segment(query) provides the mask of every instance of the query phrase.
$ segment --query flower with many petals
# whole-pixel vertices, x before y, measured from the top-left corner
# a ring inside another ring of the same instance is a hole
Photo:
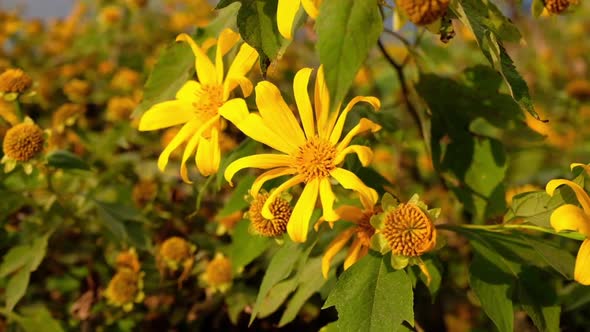
[[[225,74],[224,69],[223,56],[229,52],[240,39],[238,34],[229,29],[225,29],[220,35],[217,44],[215,59],[215,65],[206,54],[206,47],[200,47],[188,34],[181,34],[177,37],[177,41],[183,41],[189,44],[195,56],[195,66],[199,81],[190,80],[177,92],[175,100],[167,101],[154,105],[142,116],[139,126],[140,131],[156,130],[184,124],[178,133],[165,148],[158,159],[158,166],[162,171],[166,167],[170,154],[183,143],[187,142],[181,162],[181,176],[185,182],[189,182],[186,165],[188,158],[195,152],[195,160],[198,170],[204,177],[217,172],[220,160],[220,147],[219,143],[220,133],[225,124],[220,114],[229,114],[233,112],[231,100],[228,101],[231,92],[239,85],[244,95],[248,96],[252,91],[252,83],[245,76],[258,58],[257,52],[246,43],[242,45],[233,62]]]
[[[318,16],[318,9],[322,0],[279,0],[277,10],[277,23],[279,31],[284,38],[292,39],[292,31],[295,18],[301,6],[302,6],[307,14],[314,19]]]
[[[313,69],[307,68],[301,69],[294,78],[294,94],[302,126],[284,100],[276,86],[266,81],[258,83],[256,87],[256,103],[260,113],[249,113],[244,100],[235,99],[231,108],[221,111],[222,115],[234,124],[246,135],[282,153],[279,154],[261,154],[244,157],[235,161],[226,168],[224,176],[229,182],[238,171],[245,168],[268,169],[254,181],[250,193],[255,198],[266,181],[288,175],[292,177],[275,189],[267,199],[262,210],[262,216],[267,219],[273,218],[270,206],[281,193],[298,184],[303,183],[304,188],[291,214],[286,231],[295,242],[305,242],[311,216],[319,196],[323,210],[323,218],[327,221],[335,221],[340,218],[333,208],[335,197],[331,187],[331,179],[335,180],[347,189],[352,189],[374,204],[378,198],[376,191],[363,183],[354,173],[339,167],[347,154],[356,153],[362,165],[367,166],[372,158],[372,151],[368,146],[350,145],[353,138],[362,133],[369,131],[375,132],[381,129],[379,125],[363,117],[347,134],[343,135],[344,125],[348,114],[354,105],[362,101],[368,103],[378,110],[381,101],[373,97],[354,97],[342,111],[330,113],[330,99],[321,66],[316,79],[313,109],[308,93],[308,82]]]
[[[579,249],[575,264],[574,275],[574,279],[581,284],[586,285],[590,285],[590,197],[581,186],[572,181],[564,179],[555,179],[548,182],[546,186],[546,191],[551,197],[559,186],[565,185],[573,190],[578,201],[582,208],[572,204],[565,204],[556,209],[551,215],[550,220],[550,224],[557,232],[564,231],[576,231],[582,234],[586,237]],[[590,170],[589,166],[581,164],[573,163],[570,168],[580,167],[584,167],[586,171]]]

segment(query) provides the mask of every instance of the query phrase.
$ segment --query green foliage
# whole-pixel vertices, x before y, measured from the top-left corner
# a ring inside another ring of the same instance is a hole
[[[317,19],[316,28],[318,35],[317,49],[320,61],[324,66],[325,79],[330,93],[331,106],[335,107],[341,103],[351,85],[357,71],[365,60],[369,52],[374,46],[383,28],[382,20],[379,10],[377,0],[360,1],[350,0],[323,0],[321,6],[320,13]]]
[[[411,282],[404,270],[393,270],[390,265],[388,257],[382,257],[372,252],[360,261],[342,274],[326,301],[324,308],[335,306],[339,314],[337,326],[340,331],[404,331],[403,322],[414,325],[413,294]]]
[[[72,153],[67,151],[62,150],[60,151],[56,151],[48,155],[48,164],[54,167],[64,169],[70,169],[89,170],[90,168],[88,164],[83,160],[79,157]]]

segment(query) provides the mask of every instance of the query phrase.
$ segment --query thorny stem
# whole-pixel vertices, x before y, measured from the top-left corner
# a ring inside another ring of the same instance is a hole
[[[476,229],[497,232],[501,232],[507,230],[530,230],[556,235],[567,238],[577,240],[583,240],[587,237],[579,233],[575,232],[556,232],[551,229],[533,225],[527,224],[513,224],[491,225],[454,225],[442,224],[435,226],[439,229],[445,230],[454,231],[461,228],[466,229]]]

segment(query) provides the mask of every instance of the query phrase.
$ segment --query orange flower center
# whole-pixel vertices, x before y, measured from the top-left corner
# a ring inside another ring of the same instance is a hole
[[[430,219],[419,207],[413,204],[400,204],[395,210],[388,212],[385,216],[385,227],[382,232],[392,249],[393,254],[407,256],[419,256],[433,248],[436,240],[436,234],[433,222]]]
[[[307,183],[314,179],[327,177],[332,170],[336,168],[335,162],[336,156],[336,148],[328,141],[317,136],[310,139],[302,146],[300,146],[295,158],[295,166],[299,174],[303,174],[305,178],[304,182]]]
[[[203,85],[197,93],[197,100],[193,104],[197,117],[202,120],[205,121],[218,114],[218,108],[223,105],[223,87],[220,85]]]
[[[3,146],[4,153],[10,158],[19,161],[27,161],[33,158],[43,150],[43,145],[45,140],[43,130],[36,125],[31,123],[21,123],[9,129],[4,137]]]

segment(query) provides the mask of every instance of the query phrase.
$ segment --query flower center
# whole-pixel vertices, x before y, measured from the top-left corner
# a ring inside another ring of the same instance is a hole
[[[262,193],[257,195],[251,204],[248,213],[253,229],[259,234],[266,237],[274,237],[286,233],[287,224],[292,213],[292,209],[288,201],[278,196],[270,205],[269,208],[274,218],[272,219],[267,219],[262,216],[262,209],[266,201],[270,195],[269,193]]]
[[[0,74],[0,92],[14,92],[21,93],[28,89],[33,83],[31,78],[25,73],[19,69],[9,69]]]
[[[203,121],[205,121],[218,114],[218,108],[223,105],[223,89],[221,85],[204,85],[197,93],[197,101],[194,102],[193,105],[195,109],[196,116]]]
[[[121,270],[115,275],[111,281],[108,286],[107,292],[107,296],[115,303],[121,305],[128,303],[133,302],[134,298],[138,291],[138,275],[133,272],[125,270]]]
[[[374,235],[375,231],[374,227],[370,224],[370,220],[372,216],[381,212],[381,208],[377,210],[372,210],[364,211],[362,218],[358,222],[355,230],[357,237],[361,242],[362,246],[370,247],[370,238]]]
[[[4,152],[8,157],[18,161],[28,161],[42,151],[44,142],[44,137],[43,130],[36,125],[31,123],[21,123],[9,129],[6,134],[3,143],[3,148]]]
[[[383,233],[389,244],[392,249],[393,254],[407,256],[419,256],[433,248],[436,240],[436,235],[433,222],[430,219],[419,207],[413,204],[400,204],[396,209],[387,213]]]
[[[224,257],[216,257],[207,265],[205,273],[207,280],[210,286],[217,287],[226,284],[230,283],[232,280],[232,265],[230,260]]]
[[[329,175],[330,171],[336,168],[335,162],[336,156],[336,148],[328,141],[317,136],[310,139],[302,146],[300,146],[295,158],[295,166],[300,174],[304,175],[305,179],[304,182],[307,183],[312,180],[318,178],[323,178]]]
[[[160,249],[160,255],[164,258],[175,262],[179,262],[190,257],[191,253],[190,245],[183,238],[177,237],[172,237],[164,241]]]

